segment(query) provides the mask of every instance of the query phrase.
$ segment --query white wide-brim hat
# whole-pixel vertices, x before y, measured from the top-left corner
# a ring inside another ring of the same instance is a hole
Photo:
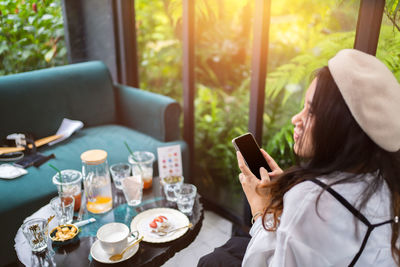
[[[397,152],[400,148],[400,85],[391,71],[387,68],[385,64],[373,56],[354,49],[345,49],[338,52],[328,63],[328,67],[346,103],[355,119],[366,134],[378,145],[382,148],[390,152]]]

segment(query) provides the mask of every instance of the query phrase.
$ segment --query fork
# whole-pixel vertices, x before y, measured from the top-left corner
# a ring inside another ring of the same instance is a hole
[[[189,223],[188,225],[181,227],[173,229],[168,231],[162,230],[160,230],[156,232],[154,232],[160,236],[164,236],[168,234],[176,231],[179,230],[186,228],[191,228],[193,226],[192,223]]]

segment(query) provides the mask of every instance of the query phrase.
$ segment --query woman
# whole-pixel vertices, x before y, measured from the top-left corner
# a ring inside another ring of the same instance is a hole
[[[329,61],[328,67],[320,69],[307,91],[303,110],[292,118],[294,129],[294,151],[300,159],[299,164],[283,172],[266,152],[262,151],[273,171],[269,174],[264,168],[259,169],[262,179],[258,180],[249,170],[239,152],[237,154],[239,167],[241,171],[239,178],[251,208],[254,223],[250,231],[252,237],[247,247],[242,266],[400,266],[399,259],[400,252],[398,242],[399,233],[398,216],[400,212],[400,110],[400,86],[391,72],[376,58],[356,50],[347,49],[341,51]],[[207,263],[206,257],[199,262]]]

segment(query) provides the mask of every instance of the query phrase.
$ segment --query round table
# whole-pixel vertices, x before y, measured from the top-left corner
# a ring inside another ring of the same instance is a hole
[[[81,227],[78,241],[62,247],[53,246],[49,239],[48,248],[44,253],[32,253],[28,244],[20,228],[17,233],[15,240],[15,247],[19,261],[26,266],[72,266],[76,267],[83,266],[107,266],[97,261],[90,256],[90,249],[92,245],[96,240],[96,233],[99,227],[107,223],[114,222],[120,222],[130,226],[133,217],[145,210],[149,209],[162,207],[177,208],[175,202],[171,202],[166,200],[160,184],[160,179],[157,177],[153,179],[153,185],[151,189],[143,190],[143,196],[142,203],[135,207],[128,206],[122,191],[117,189],[113,186],[113,209],[105,214],[97,215],[85,212],[82,220],[92,217],[96,218],[96,222]],[[197,194],[193,210],[192,215],[188,216],[193,225],[183,236],[170,242],[157,244],[153,243],[141,242],[138,252],[134,256],[127,260],[116,264],[123,266],[159,266],[163,264],[177,252],[191,244],[198,234],[202,225],[203,215],[203,207],[200,201],[200,196]],[[47,218],[53,214],[48,204],[28,218]],[[57,225],[54,219],[49,225],[49,230]]]

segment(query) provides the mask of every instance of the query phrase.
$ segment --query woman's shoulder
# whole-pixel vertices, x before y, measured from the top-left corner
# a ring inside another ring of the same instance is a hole
[[[311,207],[315,209],[316,205],[315,204],[318,198],[318,205],[322,206],[335,207],[340,207],[340,210],[330,209],[331,211],[335,210],[338,212],[342,212],[343,208],[342,204],[332,195],[326,191],[318,184],[310,180],[306,180],[291,188],[284,196],[284,206],[290,210],[290,207],[295,206],[299,209],[299,212],[304,211]],[[350,176],[352,174],[340,172],[335,172],[330,174],[316,177],[316,179],[327,185],[334,184],[330,187],[339,194],[351,204],[357,208],[358,207],[366,188],[368,188],[375,177],[374,174],[369,174],[359,175],[359,177],[351,182],[347,182],[335,184],[334,183]],[[387,186],[384,182],[369,198],[361,211],[368,217],[379,220],[390,215],[390,194]]]
[[[286,192],[284,196],[284,202],[294,202],[299,203],[299,200],[302,200],[306,199],[308,200],[321,191],[321,187],[319,186],[315,183],[309,180],[305,180],[305,181],[299,183]]]
[[[336,171],[326,175],[317,176],[314,180],[317,180],[323,184],[327,185],[340,194],[344,196],[348,196],[351,198],[357,198],[357,195],[362,194],[371,184],[376,177],[374,173],[369,173],[356,175],[344,172],[340,172]],[[304,196],[304,192],[308,192],[308,196],[316,193],[320,193],[323,189],[321,186],[311,180],[306,180],[291,188],[285,195],[285,197],[299,197]],[[383,185],[377,187],[376,191],[376,195],[388,195],[389,192],[386,183],[381,184]],[[348,181],[340,182],[342,180],[350,177],[354,178]]]
[[[359,237],[366,231],[366,227],[336,199],[328,192],[323,190],[321,186],[311,181],[303,181],[292,188],[284,195],[284,205],[279,227],[277,230],[277,237],[290,243],[289,245],[293,251],[303,251],[305,247],[313,251],[318,251],[318,254],[324,255],[329,262],[335,263],[339,260],[351,260],[359,249],[361,241]],[[389,206],[390,201],[386,197],[381,197],[385,190],[385,184],[369,199],[365,207],[361,211],[371,223],[376,223],[385,221],[390,217]],[[359,261],[365,262],[369,256],[375,258],[381,254],[380,250],[390,252],[390,225],[385,225],[373,231],[366,248],[366,251]],[[356,192],[361,192],[365,185],[365,181],[361,178],[359,182],[346,183],[333,185],[332,188],[340,194],[351,203],[359,199],[359,195],[353,193]],[[332,175],[316,177],[316,179],[326,184],[330,184],[336,180],[345,177],[341,174],[337,173]],[[385,253],[385,256],[390,255],[390,253]],[[369,177],[363,177],[369,179]]]

